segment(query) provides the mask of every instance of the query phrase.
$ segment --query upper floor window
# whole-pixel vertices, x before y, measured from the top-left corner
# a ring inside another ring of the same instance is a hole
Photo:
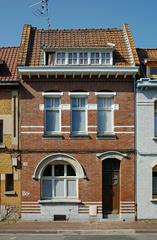
[[[77,198],[77,180],[76,173],[74,169],[71,165],[67,164],[54,164],[52,165],[48,165],[43,172],[42,176],[41,181],[42,186],[41,187],[42,199],[62,198]]]
[[[154,103],[154,134],[157,138],[157,99]]]
[[[97,51],[70,51],[64,52],[66,51],[47,52],[45,53],[46,59],[45,64],[48,65],[91,65],[112,65],[113,63],[112,51],[106,51],[101,50]]]
[[[87,102],[86,95],[88,95],[88,93],[76,93],[76,96],[75,93],[71,93],[70,95],[72,95],[71,98],[71,130],[72,134],[85,134],[87,131]]]
[[[62,95],[62,93],[43,93],[43,94],[45,97],[44,107],[45,111],[45,133],[48,134],[56,134],[61,132],[61,102],[60,95]]]
[[[99,92],[95,94],[98,96],[97,101],[97,131],[98,135],[101,135],[113,133],[113,95],[114,97],[115,93],[103,93]]]
[[[0,120],[0,144],[4,143],[3,142],[3,120]]]

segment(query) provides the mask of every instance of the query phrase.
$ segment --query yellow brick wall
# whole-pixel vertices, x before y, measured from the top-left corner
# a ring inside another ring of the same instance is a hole
[[[12,93],[10,89],[0,89],[0,115],[11,114],[12,112],[12,104],[11,99],[12,101],[12,97],[11,93]]]
[[[0,153],[0,174],[9,173],[7,174],[12,173],[12,169],[11,156],[10,154]]]

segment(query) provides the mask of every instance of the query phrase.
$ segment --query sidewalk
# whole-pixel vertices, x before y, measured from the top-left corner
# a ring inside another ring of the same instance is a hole
[[[84,222],[40,222],[32,221],[34,222],[23,221],[20,221],[16,222],[0,222],[0,233],[12,233],[10,232],[22,233],[26,232],[27,233],[56,233],[73,232],[77,233],[86,232],[91,232],[95,231],[96,232],[101,231],[99,232],[106,231],[133,231],[138,233],[143,232],[153,232],[157,233],[157,221],[148,221],[126,222],[117,222],[119,221],[111,222],[106,221],[104,222],[88,222],[90,221]]]

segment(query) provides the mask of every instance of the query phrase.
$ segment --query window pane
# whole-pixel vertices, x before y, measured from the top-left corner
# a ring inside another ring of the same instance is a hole
[[[85,107],[85,105],[86,99],[84,98],[72,98],[72,107],[76,108],[79,107],[77,108],[81,107]]]
[[[67,194],[68,198],[70,196],[76,196],[76,180],[67,180]]]
[[[153,172],[153,195],[157,195],[157,172]]]
[[[77,132],[82,131],[80,132],[85,132],[85,110],[73,110],[72,113],[72,132]]]
[[[52,176],[52,165],[48,165],[45,169],[43,173],[43,176]]]
[[[98,128],[98,133],[111,132],[112,130],[112,113],[111,111],[99,110],[98,111],[98,124],[97,122]]]
[[[55,172],[54,175],[57,176],[64,176],[64,165],[54,165]]]
[[[98,98],[98,108],[111,108],[112,106],[112,99],[110,98]]]
[[[157,75],[157,67],[150,67],[150,75]]]
[[[0,120],[0,145],[3,141],[3,120]]]
[[[58,110],[54,111],[48,111],[47,109],[46,114],[46,131],[59,131],[59,112]]]
[[[75,170],[69,165],[67,165],[67,176],[76,176]]]
[[[14,189],[14,185],[13,174],[6,174],[6,191],[13,191]]]
[[[42,181],[42,198],[51,198],[52,196],[52,180],[48,180],[44,179]]]
[[[59,107],[60,99],[58,98],[46,98],[45,101],[45,108],[52,108],[55,107],[53,108]]]
[[[154,117],[154,127],[155,133],[154,133],[156,137],[157,135],[157,112],[153,113],[155,114]]]
[[[55,180],[55,197],[63,197],[64,195],[64,180]]]

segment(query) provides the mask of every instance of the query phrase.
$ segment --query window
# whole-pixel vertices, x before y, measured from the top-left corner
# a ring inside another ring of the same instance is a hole
[[[61,115],[60,98],[58,97],[45,97],[45,133],[48,134],[58,133],[61,132]]]
[[[157,67],[150,67],[150,77],[155,78],[157,78]]]
[[[110,53],[108,52],[104,53],[106,52],[102,53],[101,54],[101,64],[107,64],[105,65],[110,64],[111,60]]]
[[[0,144],[4,143],[3,142],[3,120],[0,120]]]
[[[46,65],[54,65],[55,63],[55,52],[46,52]]]
[[[115,94],[114,92],[110,92],[102,93],[104,92],[99,92],[95,94],[98,96],[97,101],[97,131],[98,135],[110,134],[113,133],[113,97]]]
[[[9,191],[13,191],[14,189],[14,183],[13,178],[13,174],[6,174],[6,184],[5,188],[6,192]]]
[[[79,64],[86,64],[87,66],[88,62],[88,53],[86,52],[80,52],[79,55]]]
[[[99,52],[92,52],[91,55],[91,64],[99,64]]]
[[[65,64],[65,52],[57,52],[57,55],[56,64],[61,65],[61,64]]]
[[[72,65],[70,64],[72,64],[76,65],[74,64],[77,64],[77,52],[70,52],[72,53],[68,53],[68,64]]]
[[[77,198],[77,179],[75,171],[71,165],[67,164],[56,164],[52,165],[48,165],[43,172],[43,174],[41,180],[41,184],[42,190],[41,188],[42,195],[42,199],[65,198],[69,199],[70,198]]]
[[[157,136],[157,99],[154,103],[154,134],[156,138]]]
[[[152,177],[152,194],[153,196],[151,197],[156,198],[157,198],[157,165],[153,168]]]
[[[76,96],[75,98],[74,95],[71,99],[71,130],[72,134],[82,134],[86,132],[87,132],[87,102],[86,97]]]

